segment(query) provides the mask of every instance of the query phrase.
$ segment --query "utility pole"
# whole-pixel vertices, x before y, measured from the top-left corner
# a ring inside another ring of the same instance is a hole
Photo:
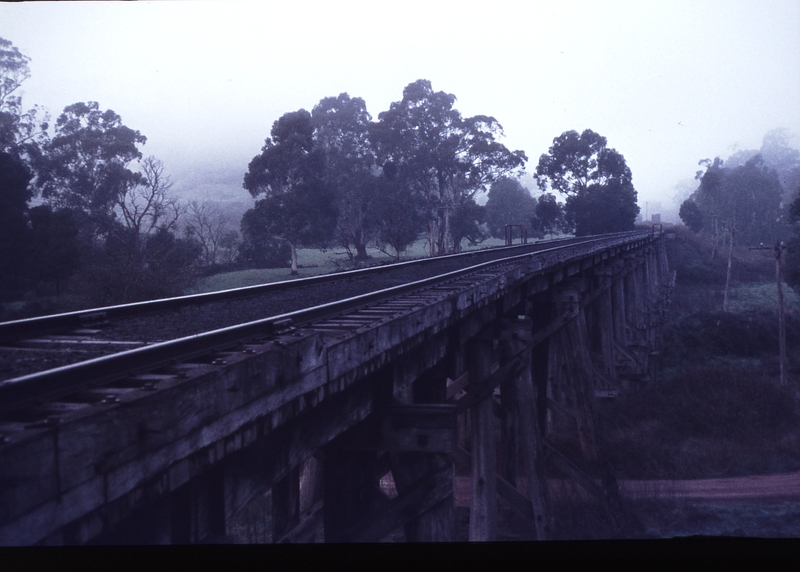
[[[723,312],[728,312],[728,299],[729,285],[731,276],[732,258],[732,252],[733,244],[735,236],[735,228],[732,228],[730,232],[730,237],[727,267],[726,281],[725,286],[723,304]]]
[[[785,370],[786,372],[786,352],[784,308],[781,279],[781,256],[786,247],[782,242],[776,241],[774,247],[767,247],[763,246],[749,248],[752,250],[772,250],[776,261],[776,277],[778,298],[779,314],[779,323],[780,383],[782,387],[787,385]]]

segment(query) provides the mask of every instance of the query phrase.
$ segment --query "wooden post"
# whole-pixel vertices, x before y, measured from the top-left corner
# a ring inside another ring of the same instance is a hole
[[[409,452],[405,453],[393,453],[391,457],[392,473],[398,493],[401,494],[413,488],[417,482],[433,473],[445,470],[451,473],[451,483],[455,480],[453,460],[446,455],[439,453]],[[454,495],[452,494],[406,524],[404,528],[408,542],[452,542],[456,540],[456,527]],[[445,368],[437,367],[420,377],[413,385],[413,403],[444,403],[446,399],[446,381]]]
[[[598,458],[595,438],[594,419],[594,396],[593,367],[588,347],[588,337],[584,312],[581,308],[577,317],[566,324],[555,336],[559,341],[561,354],[566,366],[568,382],[573,394],[573,410],[578,425],[579,439],[583,455],[590,463],[594,463]],[[561,293],[560,303],[565,304],[578,304],[580,295],[577,291],[568,290]]]
[[[504,387],[513,386],[514,401],[523,461],[528,484],[527,494],[530,501],[538,540],[545,540],[549,538],[549,513],[547,505],[547,481],[543,471],[542,440],[539,420],[540,406],[532,371],[531,338],[532,329],[530,319],[515,320],[511,325],[512,333],[510,345],[514,354],[521,350],[526,352],[525,366],[521,373],[505,386],[501,386],[501,392],[505,390]],[[515,485],[517,481],[508,481]],[[516,450],[514,456],[516,463]]]
[[[301,472],[301,488],[300,507],[301,511],[307,510],[321,500],[323,495],[322,461],[312,456],[304,462]]]
[[[626,308],[625,289],[624,278],[615,280],[611,287],[612,301],[612,313],[614,336],[615,340],[623,347],[627,347],[628,341],[625,326],[627,312]]]
[[[504,479],[514,487],[518,487],[519,461],[519,449],[521,445],[518,435],[518,409],[517,386],[517,378],[502,380],[500,387],[500,406],[499,410],[500,424],[500,444],[501,450],[500,455],[501,469],[500,473]],[[516,344],[509,340],[503,345],[504,355],[504,362],[516,353]],[[509,335],[517,335],[515,326],[512,322]]]
[[[215,467],[205,473],[194,478],[185,485],[176,490],[173,495],[172,544],[194,544],[224,537],[226,532],[225,523],[224,494],[222,472],[222,467]]]
[[[597,303],[598,317],[600,333],[600,340],[604,374],[613,380],[616,380],[616,367],[614,357],[614,325],[612,295],[612,288],[609,288],[599,296]]]
[[[469,541],[496,541],[496,461],[493,402],[490,394],[471,408],[472,424],[472,491],[469,533]],[[470,385],[477,385],[491,374],[492,356],[492,343],[490,339],[485,338],[472,341],[469,358]]]
[[[503,478],[514,486],[518,487],[519,461],[520,461],[518,452],[521,444],[518,439],[518,422],[517,383],[515,379],[509,379],[500,384],[500,445],[502,449],[500,454],[501,474]]]
[[[325,450],[323,478],[324,484],[324,510],[323,515],[325,542],[347,542],[351,540],[343,534],[361,520],[369,516],[373,508],[373,491],[377,484],[376,472],[377,454],[373,452],[338,450],[330,448]]]
[[[300,467],[295,467],[272,487],[272,538],[275,543],[299,523],[300,517]]]

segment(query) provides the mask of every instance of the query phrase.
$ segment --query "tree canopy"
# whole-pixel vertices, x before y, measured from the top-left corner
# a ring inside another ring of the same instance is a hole
[[[377,222],[375,218],[376,178],[372,173],[376,168],[376,161],[369,137],[371,117],[362,98],[351,98],[346,92],[336,97],[328,97],[321,100],[311,111],[315,142],[324,154],[324,179],[326,187],[334,195],[339,215],[336,234],[338,243],[348,249],[353,245],[356,250],[356,258],[367,259],[367,243],[377,235]]]
[[[483,115],[465,118],[454,108],[455,96],[441,91],[435,93],[429,80],[418,80],[404,88],[402,100],[392,103],[389,110],[379,114],[379,122],[374,125],[372,136],[380,164],[391,163],[396,170],[400,184],[408,186],[425,206],[431,255],[460,250],[460,241],[455,241],[450,224],[450,219],[458,207],[474,199],[477,193],[487,191],[489,186],[502,177],[520,173],[527,159],[522,151],[510,151],[495,139],[503,135],[502,127],[495,118]]]
[[[93,224],[92,234],[105,233],[113,217],[114,207],[131,188],[143,182],[142,175],[130,169],[130,163],[143,157],[138,145],[145,144],[146,138],[141,133],[122,124],[121,117],[112,110],[101,111],[97,102],[87,102],[68,105],[57,120],[55,126],[55,135],[45,146],[46,153],[39,183],[43,197],[56,206],[83,212]]]
[[[575,131],[568,131],[555,138],[549,152],[540,156],[535,175],[539,187],[544,191],[552,188],[567,196],[565,211],[567,222],[574,227],[577,236],[632,230],[640,209],[637,204],[637,194],[632,183],[632,175],[623,156],[614,149],[608,147],[606,138],[588,129],[579,134]]]
[[[336,212],[333,194],[324,186],[324,153],[314,142],[314,130],[309,112],[302,109],[295,112],[286,113],[273,124],[270,137],[266,139],[262,152],[250,162],[243,184],[253,197],[262,197],[263,222],[269,227],[271,235],[287,240],[291,249],[291,274],[297,274],[296,248],[301,244],[311,244],[327,240],[332,235],[336,222]]]
[[[505,224],[524,224],[530,234],[533,229],[531,222],[536,216],[535,212],[537,203],[528,190],[517,179],[503,178],[494,183],[489,189],[487,202],[485,208],[488,228],[492,236],[500,238],[505,237]]]
[[[556,197],[550,193],[544,193],[538,197],[532,221],[532,225],[537,234],[544,235],[548,234],[552,236],[557,233],[567,231],[567,225],[562,204],[557,202]]]
[[[720,235],[722,231],[736,230],[737,239],[745,244],[771,243],[780,237],[781,230],[779,226],[781,194],[781,186],[777,173],[766,166],[761,156],[757,154],[741,165],[731,168],[724,166],[724,162],[718,157],[713,160],[705,159],[699,163],[705,167],[705,171],[698,171],[699,187],[681,206],[680,215],[685,224],[694,230],[701,230],[715,236]]]

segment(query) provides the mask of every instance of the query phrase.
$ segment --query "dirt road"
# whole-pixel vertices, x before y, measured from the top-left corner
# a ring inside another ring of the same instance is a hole
[[[791,473],[725,478],[682,480],[651,480],[645,481],[623,480],[619,482],[620,492],[625,497],[634,499],[645,498],[677,498],[710,501],[731,501],[752,500],[761,502],[770,501],[800,500],[800,471]],[[456,477],[455,506],[468,507],[470,503],[471,487],[470,477]],[[567,486],[564,482],[552,479],[550,483],[551,490],[556,491]]]

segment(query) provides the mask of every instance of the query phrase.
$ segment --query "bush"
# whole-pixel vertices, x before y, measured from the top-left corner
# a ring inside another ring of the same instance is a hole
[[[800,408],[792,392],[780,386],[762,371],[722,364],[714,366],[698,367],[685,370],[673,380],[649,388],[635,395],[627,395],[601,408],[601,430],[612,462],[623,478],[697,478],[732,476],[800,469],[800,450],[789,445],[796,437]]]

